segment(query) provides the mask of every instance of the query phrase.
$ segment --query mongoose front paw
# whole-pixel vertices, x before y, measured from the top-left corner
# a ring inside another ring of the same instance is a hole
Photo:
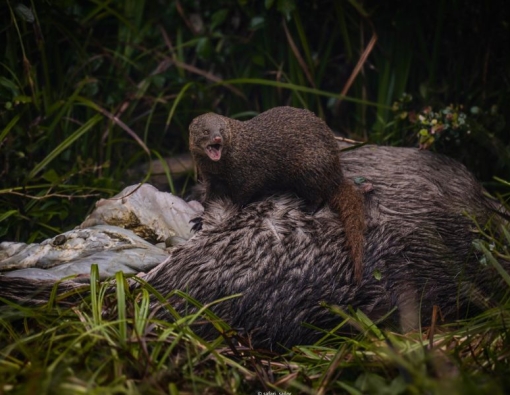
[[[200,231],[202,228],[202,224],[203,220],[202,217],[198,217],[194,218],[189,221],[192,225],[191,230],[195,232],[195,233]]]

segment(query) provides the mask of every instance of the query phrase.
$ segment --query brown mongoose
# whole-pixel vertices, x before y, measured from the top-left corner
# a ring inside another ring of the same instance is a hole
[[[235,204],[244,205],[263,195],[278,191],[286,191],[293,192],[317,208],[325,202],[338,213],[344,226],[346,240],[354,265],[355,278],[361,281],[362,273],[364,233],[365,228],[363,198],[354,184],[343,176],[340,161],[340,151],[332,131],[323,121],[308,110],[289,107],[276,107],[244,122],[239,121],[212,113],[208,113],[195,118],[190,125],[190,149],[205,187],[205,203],[217,197],[229,197]]]

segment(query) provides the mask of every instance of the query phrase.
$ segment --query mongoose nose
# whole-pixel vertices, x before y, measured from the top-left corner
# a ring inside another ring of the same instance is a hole
[[[218,144],[222,142],[222,137],[220,136],[214,136],[212,140],[213,140],[213,143]]]

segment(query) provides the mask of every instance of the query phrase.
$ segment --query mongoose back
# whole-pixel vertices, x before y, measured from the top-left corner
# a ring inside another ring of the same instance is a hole
[[[235,204],[244,205],[269,193],[280,191],[293,192],[316,207],[325,202],[338,213],[345,229],[346,242],[350,250],[355,270],[355,277],[359,281],[362,275],[364,218],[363,197],[352,182],[343,176],[340,160],[340,150],[332,132],[324,122],[308,110],[286,107],[276,107],[244,122],[212,113],[208,113],[195,118],[190,125],[190,149],[205,187],[205,205],[207,210],[207,202],[217,197],[229,197]]]

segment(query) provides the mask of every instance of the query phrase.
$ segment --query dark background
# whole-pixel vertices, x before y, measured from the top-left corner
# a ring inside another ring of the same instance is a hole
[[[97,198],[110,196],[127,184],[145,180],[148,174],[135,171],[140,165],[162,157],[171,157],[187,152],[187,126],[193,117],[210,110],[243,120],[278,104],[305,107],[322,116],[335,131],[347,137],[377,144],[417,147],[421,145],[461,160],[494,193],[506,193],[506,186],[493,180],[494,175],[510,182],[509,116],[510,82],[510,9],[504,1],[303,1],[288,0],[260,1],[67,1],[10,1],[0,4],[0,239],[30,241],[45,239],[80,223]],[[184,176],[168,175],[169,190],[183,195],[194,180],[191,172]]]

